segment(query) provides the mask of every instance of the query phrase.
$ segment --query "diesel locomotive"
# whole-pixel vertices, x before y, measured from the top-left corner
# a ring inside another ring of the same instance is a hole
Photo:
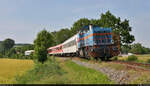
[[[88,25],[83,27],[82,27],[79,32],[64,42],[58,45],[48,48],[48,54],[51,55],[68,56],[78,56],[88,58],[94,57],[95,58],[105,58],[103,57],[109,58],[115,56],[117,56],[120,52],[119,35],[113,34],[112,29],[110,28],[103,28],[98,26]],[[114,41],[113,38],[116,37],[117,41]]]

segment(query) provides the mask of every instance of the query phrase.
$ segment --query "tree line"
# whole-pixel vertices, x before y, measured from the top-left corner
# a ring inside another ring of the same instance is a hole
[[[135,43],[131,45],[126,46],[128,45],[124,46],[121,46],[121,53],[127,54],[128,53],[141,54],[150,54],[150,48],[148,48],[144,46],[140,43]]]
[[[34,57],[32,55],[28,56],[25,56],[24,53],[26,50],[33,50],[34,48],[35,47],[31,44],[15,44],[15,41],[12,39],[9,38],[5,39],[6,40],[0,42],[0,58],[8,58],[23,59],[31,59]]]

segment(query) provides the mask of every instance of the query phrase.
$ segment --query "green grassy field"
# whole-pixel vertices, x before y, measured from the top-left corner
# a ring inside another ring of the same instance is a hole
[[[32,68],[34,63],[33,62],[32,60],[23,60],[9,59],[0,59],[0,70],[1,68],[0,73],[0,84],[10,84],[15,83],[15,76],[17,75],[21,75],[27,71],[28,70]]]
[[[40,64],[39,64],[32,70],[28,72],[22,76],[20,77],[16,77],[17,83],[34,84],[111,84],[115,82],[109,80],[106,75],[103,74],[95,70],[84,67],[76,64],[70,60],[60,60],[60,59],[56,61],[58,62],[52,61],[47,61],[44,65]]]

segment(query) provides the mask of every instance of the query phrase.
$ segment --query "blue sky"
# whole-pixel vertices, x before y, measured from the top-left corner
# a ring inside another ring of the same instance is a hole
[[[150,37],[149,39],[150,31],[150,0],[0,0],[0,40],[3,40],[7,38],[11,38],[15,40],[17,44],[18,43],[33,43],[33,41],[36,37],[37,33],[44,28],[45,28],[49,31],[60,30],[58,29],[65,28],[70,28],[75,21],[81,18],[87,18],[91,19],[92,18],[96,19],[100,18],[100,13],[105,13],[108,9],[113,14],[118,17],[121,17],[122,21],[124,19],[128,19],[132,28],[132,34],[135,35],[136,42],[140,42],[141,43],[145,46],[150,47]]]

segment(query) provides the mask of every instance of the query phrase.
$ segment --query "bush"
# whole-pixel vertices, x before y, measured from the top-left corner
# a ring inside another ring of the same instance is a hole
[[[0,58],[3,58],[3,56],[0,52]]]
[[[132,56],[128,56],[127,61],[136,61],[137,59],[138,58],[134,55],[130,55]]]
[[[148,58],[147,63],[150,63],[150,59],[149,60]]]
[[[118,60],[118,56],[114,56],[113,58],[112,56],[112,60]]]

